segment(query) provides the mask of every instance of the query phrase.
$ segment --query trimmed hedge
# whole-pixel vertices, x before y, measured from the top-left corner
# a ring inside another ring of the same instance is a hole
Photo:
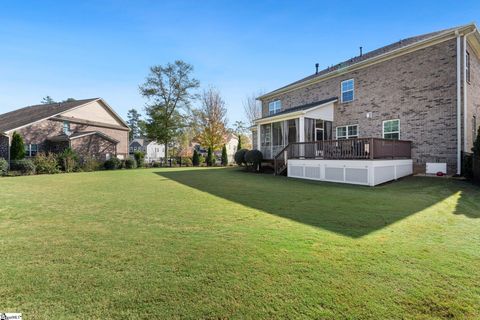
[[[245,161],[248,168],[253,171],[260,171],[261,165],[261,163],[263,159],[263,155],[261,151],[257,150],[251,150],[245,153]]]
[[[240,166],[246,164],[245,159],[245,154],[249,151],[246,149],[241,149],[237,151],[234,156],[234,161],[235,159],[236,164]]]

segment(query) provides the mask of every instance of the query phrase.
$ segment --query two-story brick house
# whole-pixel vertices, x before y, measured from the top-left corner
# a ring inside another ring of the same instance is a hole
[[[458,27],[408,38],[356,57],[320,71],[312,75],[266,94],[258,98],[262,104],[262,118],[256,120],[253,134],[255,146],[263,152],[265,158],[270,159],[277,157],[289,158],[278,153],[288,145],[303,142],[301,159],[308,148],[317,150],[310,152],[314,159],[384,159],[395,155],[386,153],[377,157],[373,151],[373,142],[360,139],[367,138],[386,139],[375,141],[378,149],[379,144],[395,148],[406,148],[404,143],[388,144],[388,140],[410,141],[412,165],[415,172],[425,172],[428,164],[445,164],[449,174],[460,174],[462,152],[470,152],[479,123],[480,101],[480,35],[475,24]],[[336,144],[328,144],[330,150],[324,150],[327,140],[335,140]],[[343,138],[352,141],[347,148]],[[403,156],[410,157],[407,152],[403,152]],[[301,147],[297,145],[297,154]],[[344,147],[338,148],[340,142]]]
[[[123,119],[101,98],[94,98],[58,103],[35,105],[19,109],[0,115],[0,158],[10,159],[9,151],[12,136],[15,131],[22,136],[25,144],[27,157],[33,157],[39,152],[44,152],[48,151],[59,152],[68,147],[72,148],[81,158],[91,157],[100,160],[105,160],[114,156],[122,159],[128,157],[128,134],[130,129]]]

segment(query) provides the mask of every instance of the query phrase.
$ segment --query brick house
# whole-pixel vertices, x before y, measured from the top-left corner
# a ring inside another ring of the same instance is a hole
[[[471,24],[409,38],[363,54],[323,70],[318,70],[312,75],[258,97],[262,104],[262,118],[257,119],[253,128],[254,147],[261,150],[267,159],[277,159],[278,172],[306,159],[326,160],[378,160],[411,159],[413,172],[425,172],[429,170],[446,170],[450,174],[460,174],[462,153],[470,152],[479,123],[480,101],[480,35],[475,24]],[[319,162],[302,164],[303,176],[309,171],[315,171],[318,177],[325,174],[324,169],[316,170],[305,168],[309,166],[319,166]],[[346,170],[339,178],[345,180]]]
[[[129,127],[115,111],[102,98],[94,98],[68,102],[36,105],[23,108],[0,115],[0,158],[10,159],[9,148],[13,132],[19,133],[24,139],[27,157],[31,157],[40,152],[52,151],[59,152],[68,147],[72,148],[81,158],[90,157],[100,160],[105,160],[114,155],[121,159],[128,157],[128,139]]]

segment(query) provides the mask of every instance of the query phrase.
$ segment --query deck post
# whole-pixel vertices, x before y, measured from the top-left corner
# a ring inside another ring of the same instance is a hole
[[[304,158],[304,154],[305,146],[303,143],[305,142],[305,118],[304,116],[300,116],[299,119],[299,142],[301,143],[299,146],[299,156],[300,158]]]

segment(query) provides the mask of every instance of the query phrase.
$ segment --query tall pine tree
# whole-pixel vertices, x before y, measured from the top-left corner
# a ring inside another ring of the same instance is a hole
[[[17,160],[21,160],[25,158],[25,147],[23,139],[17,132],[14,132],[12,136],[12,140],[10,150],[10,159],[14,161]]]
[[[224,143],[222,150],[221,164],[224,166],[227,166],[228,164],[228,158],[226,146]]]

